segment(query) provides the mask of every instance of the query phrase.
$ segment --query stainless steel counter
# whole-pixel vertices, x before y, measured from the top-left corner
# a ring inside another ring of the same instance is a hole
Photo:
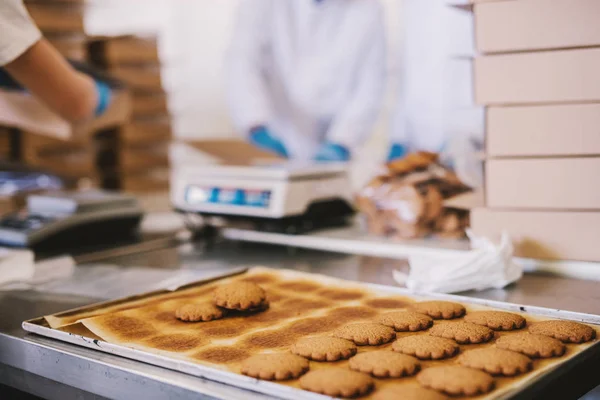
[[[83,348],[27,334],[20,327],[23,320],[91,303],[101,299],[109,290],[100,286],[89,291],[97,297],[86,297],[64,293],[50,293],[31,290],[0,292],[0,383],[47,399],[96,399],[100,398],[127,399],[137,398],[144,399],[229,399],[234,398],[263,399],[267,397],[187,375]],[[131,266],[145,266],[157,271],[168,271],[175,275],[183,271],[204,274],[224,272],[243,266],[259,265],[320,273],[346,279],[393,285],[392,270],[408,267],[403,261],[252,244],[225,242],[211,249],[189,245],[110,259],[109,263],[124,267],[111,270],[112,277],[131,293],[137,292],[139,283],[129,271]],[[465,294],[470,296],[596,314],[600,314],[600,283],[540,275],[526,275],[519,283],[502,290],[492,290]],[[78,266],[78,279],[85,279],[106,266]],[[600,373],[594,379],[587,389],[600,384]],[[162,279],[165,274],[157,274],[157,279]],[[592,394],[585,399],[599,398]]]

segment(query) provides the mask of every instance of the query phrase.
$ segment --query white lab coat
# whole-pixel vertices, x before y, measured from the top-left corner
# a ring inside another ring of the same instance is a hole
[[[385,31],[381,4],[376,0],[324,0],[320,2],[313,0],[242,0],[228,60],[228,97],[232,118],[238,130],[244,134],[255,125],[266,124],[285,145],[292,158],[302,160],[312,159],[322,141],[326,140],[346,146],[351,150],[359,146],[370,132],[379,112],[385,77]]]
[[[393,116],[390,138],[392,142],[404,144],[410,151],[421,150],[439,152],[454,135],[467,134],[483,135],[483,110],[474,106],[472,66],[471,59],[474,54],[472,14],[468,11],[449,6],[445,0],[403,0],[401,22],[404,31],[400,55],[401,75],[398,100]]]

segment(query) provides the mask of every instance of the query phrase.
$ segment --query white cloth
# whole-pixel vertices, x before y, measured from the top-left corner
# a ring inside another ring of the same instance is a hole
[[[502,234],[500,244],[496,245],[486,238],[474,236],[472,233],[468,232],[473,250],[451,256],[418,256],[409,258],[410,270],[408,275],[398,271],[394,271],[394,278],[398,283],[406,285],[408,289],[417,292],[432,292],[453,293],[471,290],[482,290],[490,288],[501,288],[520,279],[522,275],[522,268],[512,261],[513,248],[510,238],[506,232]]]
[[[401,76],[398,99],[393,117],[390,139],[393,143],[400,143],[407,147],[409,151],[422,150],[437,152],[441,150],[449,136],[468,130],[484,131],[482,113],[477,114],[471,111],[475,108],[473,97],[472,66],[470,58],[473,54],[473,21],[469,12],[451,7],[441,0],[403,0],[401,23],[403,30],[400,58]]]
[[[385,79],[385,30],[381,4],[376,0],[258,0],[246,0],[241,4],[228,61],[228,96],[232,117],[237,129],[244,133],[256,125],[266,124],[283,143],[293,159],[307,160],[313,157],[320,143],[326,140],[354,149],[361,144],[370,131],[379,111]]]
[[[21,0],[0,0],[0,66],[3,66],[13,61],[41,38],[41,33],[31,19]]]

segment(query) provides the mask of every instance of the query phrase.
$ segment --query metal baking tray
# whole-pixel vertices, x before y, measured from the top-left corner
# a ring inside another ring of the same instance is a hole
[[[268,381],[261,380],[199,364],[147,352],[51,328],[43,316],[22,322],[23,329],[32,333],[96,350],[188,374],[201,378],[272,396],[294,400],[322,400],[330,397],[314,393]],[[588,348],[557,364],[533,372],[532,376],[528,377],[525,384],[500,393],[495,397],[490,397],[495,392],[482,396],[486,399],[527,400],[534,398],[557,398],[556,393],[548,388],[548,384],[580,375],[582,369],[597,376],[595,385],[600,384],[600,376],[597,372],[600,367],[600,340],[596,339]],[[457,295],[422,293],[415,293],[403,288],[375,284],[359,283],[361,287],[375,291],[381,294],[400,295],[419,300],[432,299],[454,301],[468,305],[483,306],[508,311],[526,313],[535,316],[576,321],[600,326],[600,315],[581,313],[474,298]],[[228,273],[219,275],[170,290],[157,291],[116,300],[94,304],[66,311],[64,313],[85,311],[100,307],[105,307],[192,287],[246,273],[249,269],[241,269]],[[317,275],[311,274],[300,273],[306,275]]]

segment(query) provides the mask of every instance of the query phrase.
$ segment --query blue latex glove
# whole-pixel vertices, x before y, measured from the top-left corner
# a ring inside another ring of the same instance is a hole
[[[391,146],[387,159],[388,163],[389,162],[402,158],[407,155],[408,151],[406,146],[405,146],[401,144],[395,143]]]
[[[325,142],[321,147],[315,156],[315,160],[321,162],[342,162],[350,160],[350,154],[349,150],[345,147],[335,143]]]
[[[257,147],[269,151],[273,152],[285,158],[288,158],[288,154],[286,149],[282,142],[273,136],[268,128],[262,126],[252,130],[250,134],[250,142]]]
[[[98,103],[95,110],[95,116],[97,117],[103,114],[106,110],[110,104],[112,96],[111,90],[109,86],[105,83],[97,80],[95,80],[96,89],[98,94]]]

